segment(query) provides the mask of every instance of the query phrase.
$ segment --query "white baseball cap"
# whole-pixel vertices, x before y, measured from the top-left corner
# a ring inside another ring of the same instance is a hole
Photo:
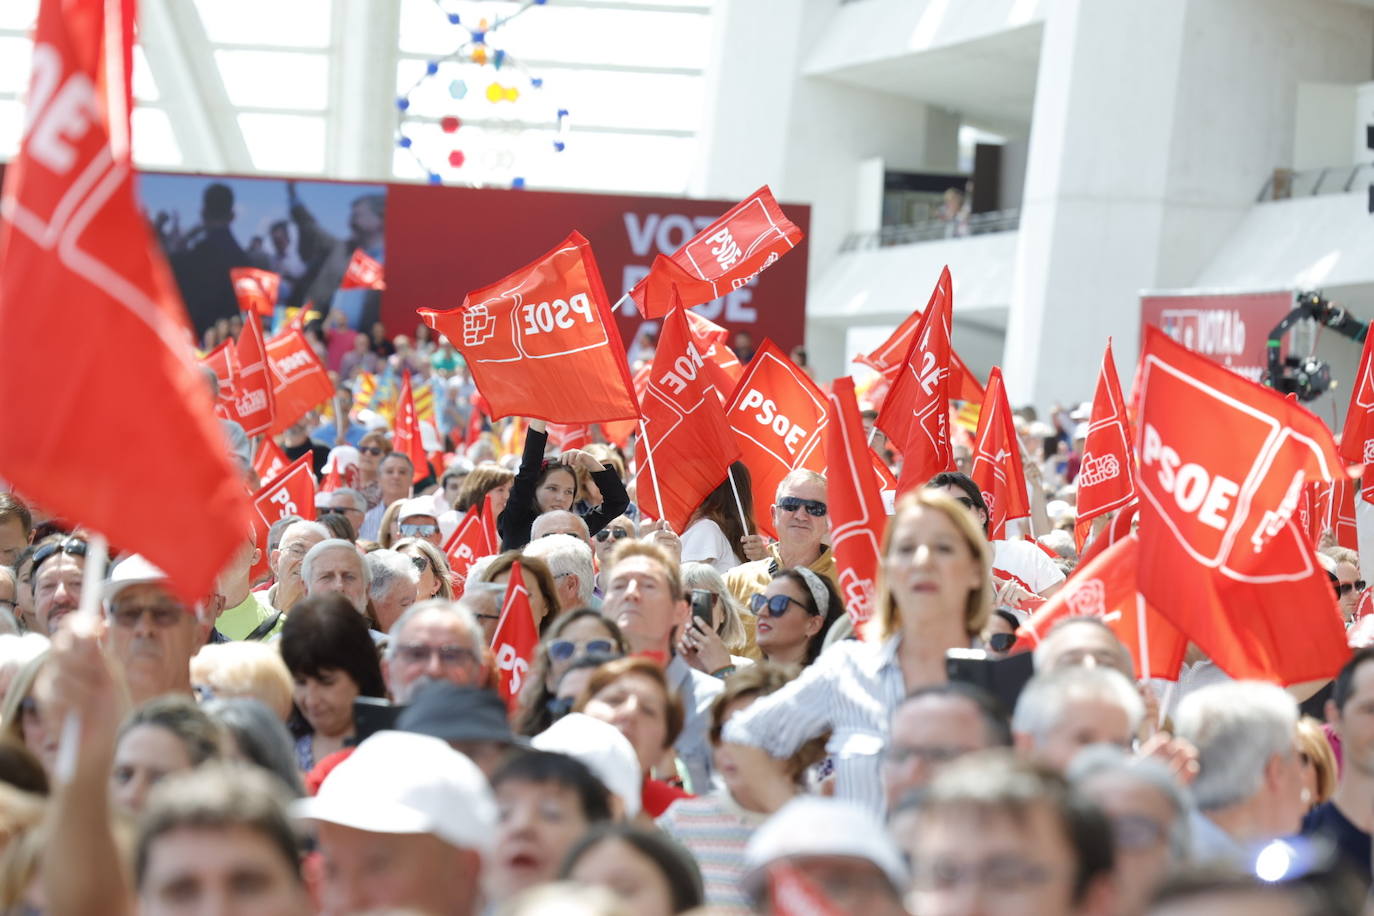
[[[775,861],[797,857],[831,856],[868,860],[881,870],[900,894],[909,881],[907,869],[897,848],[889,838],[883,824],[869,811],[838,799],[816,796],[801,796],[787,803],[754,832],[745,849],[745,865],[751,872],[763,869]]]
[[[411,516],[428,516],[437,518],[434,502],[429,496],[409,498],[403,502],[396,516],[398,523]]]
[[[290,812],[296,819],[322,821],[375,833],[433,835],[456,847],[486,851],[490,846],[497,823],[496,803],[485,776],[471,760],[442,740],[422,734],[387,730],[374,733],[328,775],[316,796],[295,801]]]
[[[129,556],[115,564],[108,580],[104,586],[103,598],[107,605],[125,588],[133,585],[157,583],[166,583],[170,580],[166,573],[142,556],[136,554]]]
[[[539,750],[565,754],[586,765],[609,790],[623,801],[626,820],[634,818],[642,808],[642,789],[643,779],[638,759],[630,742],[619,730],[610,724],[582,713],[570,713],[530,740],[531,746]]]

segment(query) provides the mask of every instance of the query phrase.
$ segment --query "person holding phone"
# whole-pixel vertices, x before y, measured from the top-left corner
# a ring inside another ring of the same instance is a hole
[[[719,678],[724,678],[741,667],[752,664],[754,660],[744,655],[749,645],[749,634],[743,619],[747,613],[726,587],[722,576],[710,563],[682,563],[681,572],[684,588],[688,589],[690,614],[687,624],[677,636],[676,650],[690,666]]]

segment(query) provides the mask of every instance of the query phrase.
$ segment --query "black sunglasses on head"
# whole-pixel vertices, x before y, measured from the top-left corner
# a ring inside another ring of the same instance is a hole
[[[70,535],[61,540],[43,545],[34,553],[32,562],[30,566],[30,577],[36,578],[40,566],[48,559],[60,553],[84,558],[87,552],[87,544],[85,540]]]
[[[803,508],[813,517],[825,517],[828,510],[826,503],[816,500],[803,499],[795,497],[784,497],[778,500],[776,507],[783,512],[794,513]]]

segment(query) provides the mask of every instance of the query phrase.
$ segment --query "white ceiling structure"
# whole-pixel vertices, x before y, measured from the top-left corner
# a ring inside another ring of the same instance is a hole
[[[433,172],[445,183],[506,187],[518,177],[530,187],[676,194],[685,191],[702,120],[712,23],[710,0],[554,0],[534,3],[484,0],[140,0],[139,43],[135,53],[134,154],[141,167],[154,170],[285,174],[366,180],[425,179]],[[3,0],[0,4],[0,161],[18,148],[37,0]],[[450,59],[469,34],[449,20],[456,15],[465,27],[487,22],[488,52],[504,51],[504,69]],[[438,70],[411,93],[403,122],[396,102],[433,66]],[[450,133],[441,127],[445,117],[458,117],[461,127]],[[409,150],[397,146],[397,129],[412,142]],[[466,92],[457,99],[449,88],[460,80]],[[449,165],[454,149],[464,154],[460,165]]]

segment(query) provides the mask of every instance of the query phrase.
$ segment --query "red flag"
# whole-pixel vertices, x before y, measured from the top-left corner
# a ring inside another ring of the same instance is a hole
[[[277,300],[281,280],[280,275],[270,271],[251,267],[233,267],[228,271],[240,309],[252,316],[258,315],[269,316],[273,314]]]
[[[429,473],[428,459],[423,446],[419,423],[415,410],[412,391],[410,373],[405,371],[397,405],[397,409],[393,429],[393,451],[408,455],[413,464],[413,481],[417,482],[424,479]]]
[[[559,246],[531,264],[489,286],[469,293],[460,307],[450,311],[418,310],[422,320],[454,342],[465,358],[478,388],[490,403],[492,419],[516,415],[563,423],[594,422],[638,418],[639,414],[622,345],[589,244],[575,231]]]
[[[268,525],[294,514],[308,520],[315,519],[314,499],[315,485],[312,469],[312,454],[307,452],[286,467],[281,473],[259,489],[253,496],[253,505]],[[265,545],[267,541],[261,540],[260,545]]]
[[[916,310],[901,323],[885,342],[869,354],[858,356],[855,361],[871,368],[885,376],[895,377],[896,372],[904,363],[917,327],[923,319],[924,311]],[[984,396],[984,388],[951,346],[950,351],[949,391],[951,399],[981,403]],[[926,308],[927,312],[941,294],[941,282],[937,282]],[[946,266],[941,275],[942,280],[949,274]],[[952,302],[952,284],[948,290]]]
[[[216,414],[226,419],[236,419],[234,402],[238,385],[239,369],[238,349],[234,341],[227,340],[200,359],[201,364],[210,368],[215,372],[219,395],[215,405]]]
[[[499,692],[511,713],[517,708],[520,691],[528,674],[538,646],[538,635],[520,563],[517,559],[512,565],[500,617],[491,646],[496,659]]]
[[[270,481],[285,469],[289,462],[281,449],[271,437],[264,437],[259,446],[253,462],[253,470],[261,481]]]
[[[632,288],[629,294],[647,319],[661,318],[671,310],[669,288],[676,286],[685,308],[711,301],[745,285],[800,242],[803,234],[783,213],[768,187],[763,186],[688,241],[669,257],[657,255],[648,275]]]
[[[770,899],[770,912],[776,916],[845,916],[847,911],[835,905],[824,892],[798,867],[785,861],[778,861],[767,868]]]
[[[271,428],[274,415],[273,381],[266,359],[266,348],[259,319],[254,313],[248,313],[237,344],[238,378],[233,401],[233,416],[250,437],[265,433]]]
[[[715,387],[723,402],[730,397],[744,371],[737,356],[725,343],[729,331],[689,309],[686,313],[688,323],[699,350],[702,354],[708,379]]]
[[[881,546],[887,518],[871,459],[872,450],[867,446],[851,377],[834,379],[828,399],[828,422],[825,427],[825,447],[832,545],[837,567],[837,579],[841,595],[857,633],[872,613],[876,580],[880,566]]]
[[[560,450],[577,449],[583,449],[592,442],[592,429],[590,424],[551,424],[547,425],[547,433],[550,441]]]
[[[166,572],[176,593],[189,601],[209,593],[217,574],[240,548],[252,514],[187,340],[186,313],[135,197],[129,135],[134,3],[114,0],[48,0],[38,11],[24,135],[5,176],[0,229],[0,399],[9,435],[0,438],[0,477],[57,515],[81,523],[128,551],[141,553]]]
[[[1081,568],[1103,550],[1130,534],[1134,529],[1134,524],[1138,511],[1138,502],[1133,502],[1116,512],[1103,530],[1088,542],[1086,549],[1080,553],[1077,569]]]
[[[1077,509],[1075,536],[1077,547],[1081,551],[1092,520],[1100,515],[1120,509],[1135,500],[1135,476],[1131,444],[1134,440],[1112,353],[1110,337],[1107,344],[1094,397],[1080,468],[1074,482],[1077,488]]]
[[[1156,328],[1147,326],[1143,351],[1139,424],[1140,555],[1139,584],[1144,597],[1200,647],[1223,671],[1235,678],[1267,679],[1287,684],[1332,676],[1349,656],[1341,619],[1328,578],[1293,518],[1306,478],[1330,479],[1345,472],[1331,435],[1319,419],[1298,405],[1182,347]]]
[[[1023,624],[1018,633],[1033,649],[1048,635],[1055,623],[1067,617],[1090,616],[1101,618],[1131,652],[1137,679],[1160,678],[1176,680],[1187,646],[1188,639],[1166,618],[1148,604],[1137,591],[1139,543],[1135,534],[1129,534],[1085,565],[1080,565],[1068,582]]]
[[[493,555],[500,552],[500,537],[496,527],[497,513],[494,508],[492,495],[489,491],[484,498],[481,517],[482,529],[485,537],[484,552],[479,556]]]
[[[458,599],[464,591],[466,576],[474,561],[479,557],[489,555],[486,540],[486,534],[482,526],[481,511],[475,506],[467,511],[443,548],[448,561],[452,577],[453,599]]]
[[[297,422],[304,414],[334,397],[334,387],[323,364],[300,330],[289,328],[266,341],[266,352],[274,383],[275,414],[271,430],[272,434],[278,434]]]
[[[1357,486],[1354,481],[1342,476],[1329,484],[1322,504],[1324,508],[1323,519],[1323,529],[1332,531],[1339,546],[1358,551],[1358,542],[1356,526],[1355,493]]]
[[[759,528],[775,538],[777,534],[771,523],[771,506],[778,486],[788,473],[799,468],[808,468],[819,473],[826,471],[826,456],[822,437],[829,417],[826,397],[810,378],[771,341],[766,338],[735,389],[725,414],[742,459],[750,471],[755,515]]]
[[[985,399],[979,420],[970,475],[979,488],[989,512],[989,539],[996,540],[1004,538],[1006,521],[1029,516],[1030,506],[1020,452],[1020,446],[999,368],[995,366],[990,373]]]
[[[952,279],[946,267],[940,276],[923,317],[912,333],[908,350],[887,394],[875,423],[902,452],[903,460],[898,485],[899,494],[920,486],[936,474],[955,467],[949,431],[950,369],[950,326],[952,319]]]
[[[741,455],[715,391],[704,377],[704,361],[692,338],[680,305],[665,318],[643,404],[645,430],[636,446],[637,502],[650,517],[668,520],[675,530],[682,531],[698,503],[726,478],[730,464]],[[652,451],[646,454],[646,438]]]
[[[1364,340],[1356,382],[1352,387],[1350,400],[1340,443],[1340,455],[1349,464],[1374,464],[1374,334],[1368,334]]]
[[[875,450],[870,447],[869,452],[871,462],[880,490],[890,490],[895,491],[897,487],[897,480],[885,461]]]
[[[340,284],[340,289],[353,289],[358,288],[378,290],[385,289],[383,265],[359,248],[354,250]]]

